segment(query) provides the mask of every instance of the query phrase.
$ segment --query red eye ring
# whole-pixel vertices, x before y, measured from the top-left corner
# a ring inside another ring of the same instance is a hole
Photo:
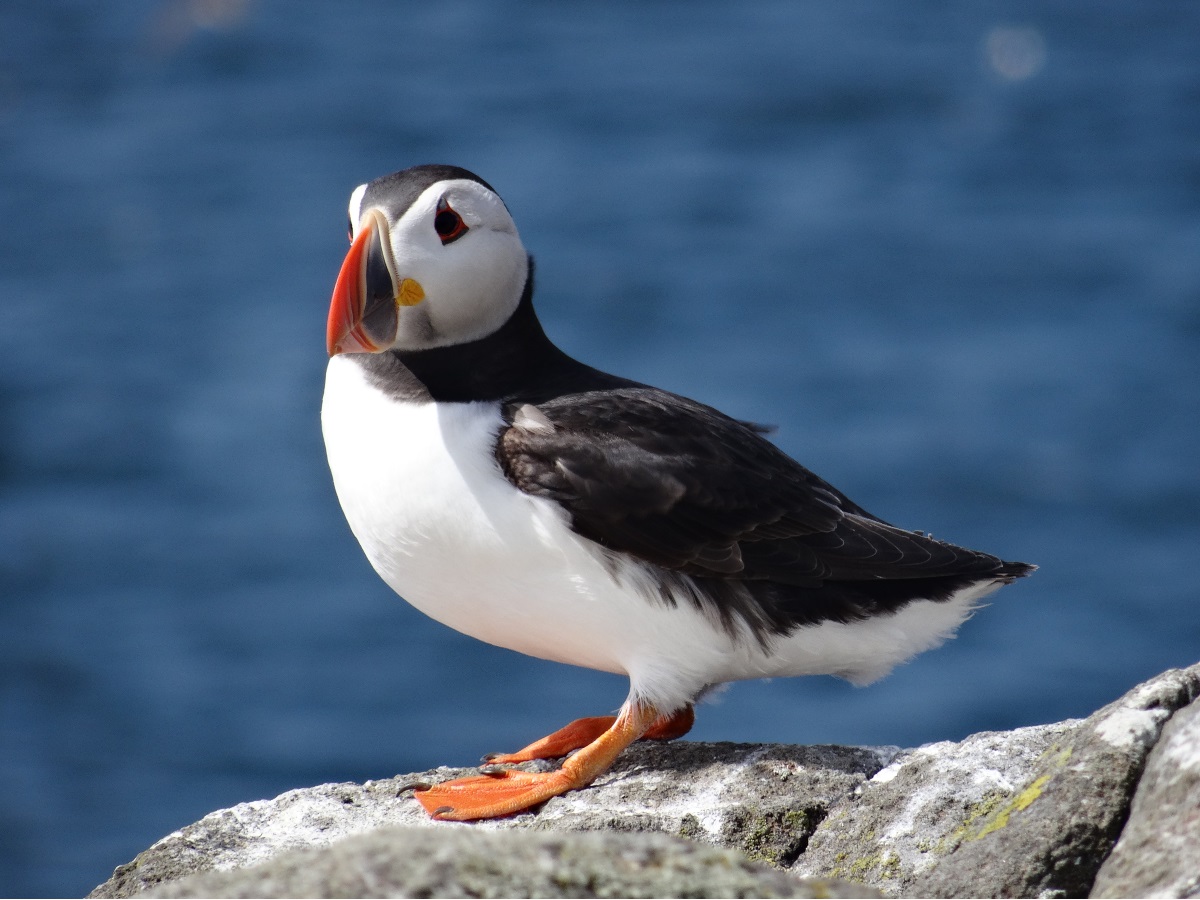
[[[444,246],[456,240],[469,230],[462,218],[443,198],[438,205],[434,220],[434,228]]]

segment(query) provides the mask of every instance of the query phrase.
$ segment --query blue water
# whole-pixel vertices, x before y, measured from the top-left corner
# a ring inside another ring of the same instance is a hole
[[[501,190],[539,264],[539,308],[549,331],[567,350],[594,364],[777,426],[776,442],[880,516],[1043,568],[1000,594],[949,643],[866,690],[825,678],[736,685],[701,709],[695,738],[910,745],[1085,714],[1157,671],[1200,659],[1195,580],[1200,512],[1200,4],[1129,3],[462,3],[37,0],[0,6],[0,894],[81,895],[154,840],[214,809],[325,781],[357,780],[477,760],[622,701],[624,681],[491,649],[429,622],[395,598],[370,570],[343,521],[326,471],[318,422],[327,302],[344,250],[345,199],[356,184],[409,164],[446,161],[473,169]]]

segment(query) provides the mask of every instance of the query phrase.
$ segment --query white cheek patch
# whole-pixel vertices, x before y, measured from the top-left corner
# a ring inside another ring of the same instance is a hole
[[[508,211],[498,196],[475,182],[462,179],[440,181],[426,188],[390,227],[391,248],[396,266],[396,278],[419,283],[425,296],[420,304],[403,309],[395,347],[411,350],[464,343],[485,337],[503,325],[518,305],[527,278],[528,259]],[[433,226],[439,202],[444,199],[462,217],[469,230],[458,239],[444,245]]]
[[[362,201],[368,185],[364,183],[355,188],[350,197],[348,208],[348,214],[349,220],[353,234],[357,234],[360,225]]]

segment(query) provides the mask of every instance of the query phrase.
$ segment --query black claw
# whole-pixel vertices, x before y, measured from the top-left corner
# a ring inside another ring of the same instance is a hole
[[[481,762],[488,763],[501,754],[497,753],[489,753],[482,757]]]
[[[479,769],[481,774],[492,777],[496,777],[503,776],[507,770],[499,766],[484,766]]]
[[[397,790],[396,796],[400,796],[406,792],[411,791],[428,791],[433,786],[429,783],[423,782],[413,782],[400,786]]]
[[[442,806],[434,810],[432,814],[434,817],[454,812],[454,808],[450,806]]]

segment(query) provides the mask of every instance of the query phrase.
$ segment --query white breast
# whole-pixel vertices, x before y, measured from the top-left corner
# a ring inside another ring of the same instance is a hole
[[[522,493],[504,477],[494,457],[495,436],[503,425],[498,403],[416,403],[394,400],[368,383],[363,368],[346,355],[330,360],[322,412],[323,432],[336,491],[351,528],[377,573],[405,600],[434,619],[475,638],[533,656],[629,675],[634,692],[666,709],[681,706],[708,684],[745,678],[831,673],[866,682],[887,673],[895,664],[946,639],[992,585],[981,585],[944,604],[917,600],[897,614],[849,624],[827,623],[802,629],[764,649],[749,633],[737,639],[684,599],[672,606],[657,598],[650,568],[633,564],[614,571],[594,545],[574,533],[557,504]]]
[[[348,522],[377,573],[404,599],[436,620],[473,637],[526,654],[629,675],[639,666],[655,636],[639,629],[639,618],[666,618],[640,597],[618,585],[597,553],[567,527],[563,512],[550,502],[525,495],[504,478],[494,457],[495,437],[502,425],[498,403],[406,403],[390,398],[367,383],[361,366],[343,355],[330,361],[322,413],[323,429],[335,487]]]

